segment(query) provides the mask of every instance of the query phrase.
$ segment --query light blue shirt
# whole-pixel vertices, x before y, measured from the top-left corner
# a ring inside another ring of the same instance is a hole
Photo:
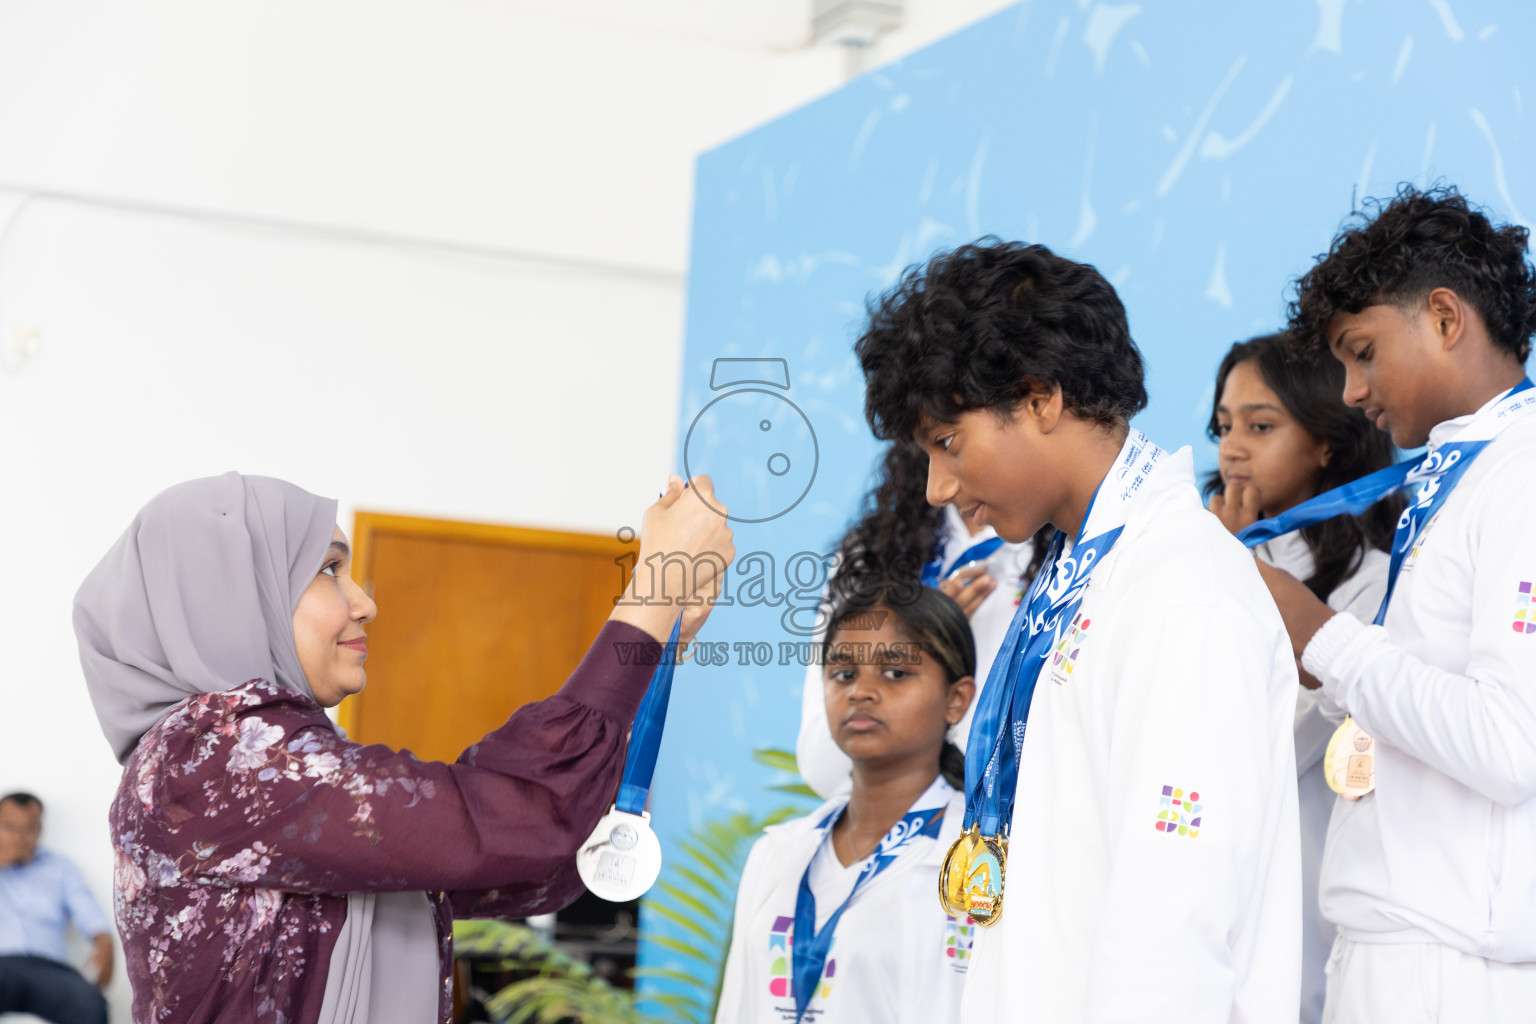
[[[110,925],[73,865],[62,857],[40,847],[28,863],[0,867],[0,955],[36,955],[67,963],[66,932],[71,923],[83,936],[92,937],[109,931]]]

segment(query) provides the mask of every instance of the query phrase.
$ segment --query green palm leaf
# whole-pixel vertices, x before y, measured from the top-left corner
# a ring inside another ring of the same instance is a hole
[[[677,844],[682,856],[668,866],[667,880],[656,887],[645,903],[646,910],[679,927],[678,936],[658,934],[655,928],[647,927],[644,941],[689,958],[689,973],[658,967],[637,972],[637,976],[667,983],[661,991],[650,985],[638,1001],[671,1010],[682,1024],[708,1024],[714,1019],[734,915],[735,893],[748,852],[763,829],[805,812],[805,805],[780,807],[761,817],[741,812],[706,822]],[[798,798],[820,799],[799,779],[794,754],[788,751],[763,749],[753,752],[755,761],[789,776],[770,788]],[[709,965],[702,972],[696,965]]]

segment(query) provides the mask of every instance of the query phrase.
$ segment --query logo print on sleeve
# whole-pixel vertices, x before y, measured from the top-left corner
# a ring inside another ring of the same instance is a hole
[[[792,998],[791,981],[791,959],[794,941],[793,932],[793,918],[788,916],[777,916],[769,936],[769,994],[777,998]],[[823,1000],[829,996],[832,988],[831,983],[836,971],[836,959],[829,957],[817,994]]]
[[[1183,789],[1165,785],[1162,789],[1160,808],[1154,827],[1159,831],[1169,835],[1186,835],[1193,838],[1198,836],[1201,824],[1202,805],[1199,792],[1191,790],[1186,796]]]
[[[1536,602],[1533,602],[1533,582],[1527,581],[1521,581],[1518,586],[1517,603],[1512,627],[1515,632],[1527,634],[1536,634]]]

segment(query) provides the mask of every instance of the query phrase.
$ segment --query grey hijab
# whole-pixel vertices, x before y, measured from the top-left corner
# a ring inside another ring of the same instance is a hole
[[[229,473],[176,485],[150,500],[81,586],[75,598],[74,623],[86,682],[103,731],[119,761],[125,763],[143,736],[174,706],[190,696],[229,689],[256,677],[313,697],[296,652],[291,620],[299,600],[323,564],[336,523],[337,503],[280,480]],[[437,940],[431,909],[423,893],[348,894],[348,911],[327,970],[320,1024],[424,1024],[436,1017]]]
[[[229,473],[176,485],[152,499],[82,584],[75,598],[74,623],[86,682],[103,731],[119,761],[125,763],[141,737],[175,705],[190,696],[229,689],[257,677],[312,697],[298,660],[291,624],[296,605],[324,561],[336,520],[337,503],[280,480]]]

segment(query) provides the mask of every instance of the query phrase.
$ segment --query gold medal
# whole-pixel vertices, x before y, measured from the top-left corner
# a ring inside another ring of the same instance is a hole
[[[1347,718],[1330,739],[1325,752],[1324,761],[1325,778],[1330,788],[1346,799],[1357,800],[1374,790],[1374,740],[1351,718]]]
[[[939,900],[946,914],[962,919],[967,913],[964,896],[964,883],[967,876],[970,860],[980,840],[977,826],[973,825],[969,831],[962,831],[950,848],[944,859],[939,878]]]
[[[978,842],[967,864],[964,888],[964,903],[966,912],[977,925],[985,927],[995,924],[1001,917],[1007,852],[1007,840],[1000,836],[983,836]]]

